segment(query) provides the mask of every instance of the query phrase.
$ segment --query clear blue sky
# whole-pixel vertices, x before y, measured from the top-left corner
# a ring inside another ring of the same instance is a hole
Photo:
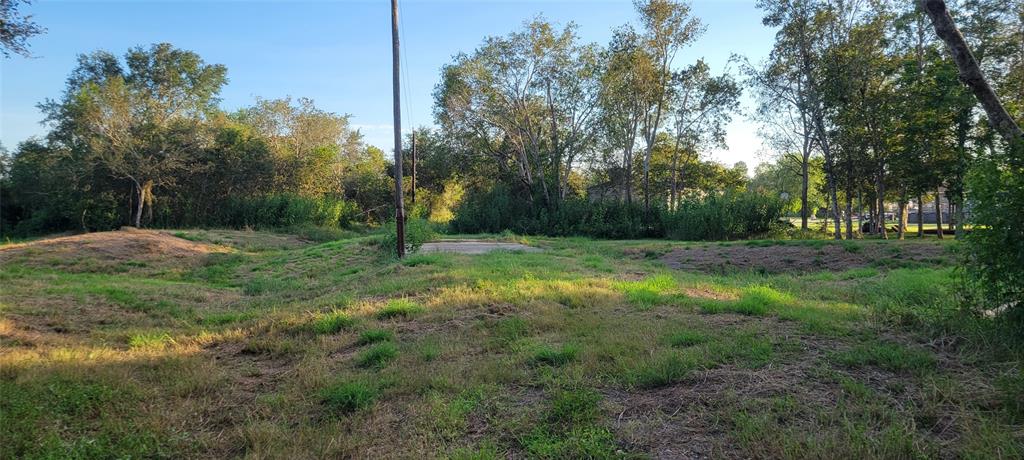
[[[9,150],[25,139],[45,132],[36,104],[49,97],[58,98],[78,54],[102,48],[121,56],[129,47],[165,42],[197,52],[208,62],[225,64],[230,82],[222,91],[223,107],[233,109],[251,104],[255,97],[309,97],[326,110],[349,114],[368,142],[389,151],[392,147],[390,19],[389,0],[335,1],[38,1],[25,9],[49,32],[30,40],[34,58],[0,59],[0,140]],[[403,127],[429,125],[433,123],[431,95],[441,68],[459,51],[472,51],[487,35],[504,35],[540,13],[555,23],[576,22],[583,40],[606,44],[615,26],[636,20],[631,0],[524,1],[452,0],[403,0],[401,4],[405,74]],[[708,27],[707,33],[675,59],[682,66],[704,56],[716,72],[722,71],[733,52],[759,60],[770,50],[775,32],[762,26],[753,0],[693,0],[694,11]],[[729,129],[729,150],[712,152],[711,157],[729,164],[742,160],[753,166],[760,161],[760,144],[755,127],[739,116]]]

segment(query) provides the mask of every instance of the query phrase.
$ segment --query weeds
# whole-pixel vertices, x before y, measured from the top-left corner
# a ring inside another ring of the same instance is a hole
[[[396,318],[407,318],[421,313],[425,310],[422,306],[408,299],[396,299],[388,301],[382,309],[377,312],[376,317],[382,320]]]
[[[384,367],[398,356],[398,350],[397,346],[389,342],[383,342],[371,346],[359,354],[356,358],[356,365],[363,368],[374,368],[379,369]]]
[[[378,393],[376,389],[366,383],[358,381],[344,382],[337,383],[325,388],[321,392],[321,399],[324,406],[330,411],[339,414],[346,414],[367,408],[373,404],[378,397]]]
[[[340,311],[332,311],[317,316],[312,323],[312,330],[318,334],[335,334],[345,329],[351,328],[355,324],[355,320],[348,313]]]

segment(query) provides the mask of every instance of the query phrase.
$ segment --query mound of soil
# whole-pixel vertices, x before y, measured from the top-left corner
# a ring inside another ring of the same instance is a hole
[[[91,271],[102,271],[103,267],[128,265],[152,267],[179,267],[196,265],[204,261],[208,254],[222,252],[229,252],[229,248],[185,240],[163,232],[125,228],[119,231],[100,232],[39,240],[0,247],[0,263],[22,263],[28,265],[60,266],[65,269],[81,265]]]
[[[801,273],[821,271],[841,271],[866,267],[889,268],[942,265],[950,262],[949,254],[944,245],[937,242],[892,242],[863,242],[845,245],[833,243],[821,244],[789,244],[762,246],[738,243],[726,245],[689,246],[672,250],[660,258],[665,264],[674,269],[698,272],[719,272],[752,271],[768,273]]]

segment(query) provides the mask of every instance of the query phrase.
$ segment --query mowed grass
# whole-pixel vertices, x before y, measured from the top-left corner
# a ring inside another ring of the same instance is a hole
[[[885,263],[838,273],[766,274],[742,271],[728,275],[671,271],[657,257],[675,248],[719,244],[530,238],[544,253],[495,252],[483,255],[428,254],[397,261],[380,256],[371,237],[315,244],[281,236],[220,234],[184,232],[191,240],[232,243],[234,249],[168,265],[125,259],[116,271],[98,254],[81,254],[71,264],[39,250],[0,265],[0,458],[150,458],[154,457],[361,458],[620,458],[669,457],[689,451],[712,457],[869,458],[1020,458],[1024,392],[1020,352],[1006,346],[992,354],[962,328],[956,347],[941,339],[962,324],[980,330],[985,324],[947,320],[954,310],[955,272],[950,267],[890,268]],[[706,433],[707,444],[691,443],[693,429]]]

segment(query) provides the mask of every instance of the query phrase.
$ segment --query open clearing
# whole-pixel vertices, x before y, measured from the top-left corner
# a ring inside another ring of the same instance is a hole
[[[0,457],[505,458],[701,458],[738,457],[853,458],[1019,458],[1022,454],[1020,356],[977,352],[963,338],[927,333],[913,326],[932,309],[952,305],[954,242],[855,242],[721,243],[622,242],[550,238],[530,242],[544,252],[498,250],[478,255],[421,252],[400,262],[383,258],[370,237],[316,244],[285,235],[212,231],[133,231],[89,234],[0,247]]]

